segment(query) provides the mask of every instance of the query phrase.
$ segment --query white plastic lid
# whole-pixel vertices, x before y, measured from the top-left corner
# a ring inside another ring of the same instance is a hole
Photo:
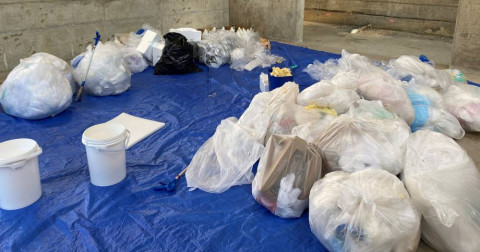
[[[0,143],[0,166],[8,164],[19,161],[27,157],[32,154],[37,150],[38,147],[37,142],[31,139],[22,138],[20,139],[15,139],[7,141]]]
[[[82,143],[88,146],[105,145],[109,145],[117,143],[121,141],[125,140],[126,134],[126,130],[124,126],[120,124],[110,122],[112,123],[107,123],[99,124],[92,126],[85,130],[82,136]]]

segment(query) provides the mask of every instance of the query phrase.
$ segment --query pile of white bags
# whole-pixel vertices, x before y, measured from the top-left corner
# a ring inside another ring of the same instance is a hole
[[[420,216],[413,205],[403,184],[396,176],[381,170],[368,169],[354,173],[336,172],[330,173],[315,183],[310,192],[309,215],[309,221],[312,232],[330,252],[351,251],[416,251],[420,236]]]
[[[123,54],[116,45],[110,43],[104,44],[100,41],[96,48],[85,85],[85,90],[92,95],[99,96],[117,95],[127,91],[131,84],[131,72],[127,63],[124,59]],[[92,47],[90,44],[87,48],[87,52],[83,53],[72,60],[73,72],[73,77],[78,84],[81,84],[84,79],[92,53]]]
[[[456,117],[462,126],[466,131],[480,132],[480,87],[464,84],[457,84],[449,87],[448,91],[443,94],[443,95],[447,110],[454,116]]]
[[[222,120],[221,124],[217,127],[215,134],[200,147],[188,167],[186,174],[187,186],[193,188],[198,188],[204,191],[214,193],[221,193],[227,190],[232,186],[251,183],[254,177],[252,171],[253,164],[259,159],[263,152],[264,146],[259,143],[246,131],[237,123],[237,119],[232,117]]]
[[[405,168],[403,174],[405,185],[414,203],[423,216],[422,227],[422,239],[437,251],[477,251],[480,247],[480,174],[472,160],[464,150],[452,139],[442,134],[426,130],[420,130],[410,136],[408,140],[405,161]]]
[[[5,112],[10,115],[31,120],[41,119],[57,115],[69,107],[71,103],[74,87],[72,84],[70,68],[64,61],[52,55],[44,53],[37,53],[28,58],[20,60],[20,64],[11,71],[5,81],[0,87],[0,102]]]
[[[337,171],[341,171],[354,172],[369,168],[385,170],[395,175],[400,173],[403,168],[403,157],[406,141],[410,133],[410,129],[406,123],[399,118],[390,119],[356,118],[349,115],[341,115],[329,124],[327,129],[317,142],[324,152],[326,160],[326,172]]]
[[[314,182],[321,178],[322,172],[322,158],[321,153],[314,144],[310,144],[300,138],[292,136],[287,136],[275,135],[270,138],[260,159],[257,172],[252,184],[252,195],[256,200],[274,214],[283,218],[291,218],[300,217],[308,205],[308,197]]]

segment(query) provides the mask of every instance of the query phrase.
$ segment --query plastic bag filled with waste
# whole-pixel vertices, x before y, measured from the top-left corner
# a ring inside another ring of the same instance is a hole
[[[223,120],[217,128],[215,134],[200,147],[189,165],[186,174],[187,186],[193,188],[198,188],[204,191],[212,193],[221,193],[233,186],[251,183],[254,177],[252,171],[252,167],[262,154],[264,149],[263,145],[257,142],[254,137],[237,124],[237,119],[233,117]]]
[[[410,133],[410,128],[401,118],[379,120],[367,118],[360,119],[346,115],[341,115],[329,124],[328,128],[317,142],[317,145],[323,149],[326,158],[327,164],[325,172],[338,171],[342,171],[353,172],[370,168],[385,170],[395,175],[400,173],[403,168],[403,157],[406,141]]]
[[[402,182],[396,176],[381,170],[368,169],[352,173],[348,173],[339,171],[327,174],[324,178],[316,182],[310,191],[309,214],[309,222],[311,231],[330,252],[355,251],[416,251],[420,237],[420,215],[415,208]]]
[[[118,95],[128,90],[131,84],[131,72],[127,63],[124,59],[123,55],[118,46],[113,43],[105,43],[99,42],[95,50],[84,88],[88,93],[97,96],[101,96]],[[84,80],[93,51],[91,45],[89,45],[86,52],[81,54],[72,60],[73,74],[75,80],[79,85]]]
[[[460,139],[465,135],[465,132],[457,119],[446,110],[442,96],[436,91],[428,86],[416,85],[410,85],[406,90],[410,100],[415,110],[415,118],[410,127],[413,133],[420,129],[428,129],[442,133],[450,137]]]
[[[142,53],[133,48],[128,47],[122,44],[118,43],[107,42],[106,44],[110,44],[111,43],[117,47],[122,54],[123,59],[124,59],[128,66],[132,74],[133,73],[137,73],[142,72],[149,66],[147,60],[143,57]]]
[[[203,71],[195,65],[194,61],[194,57],[193,46],[187,42],[187,39],[182,35],[178,33],[168,33],[163,36],[165,40],[165,46],[163,51],[162,56],[155,66],[155,75],[163,75],[184,74],[200,72]]]
[[[388,72],[397,78],[408,81],[412,78],[415,79],[415,82],[420,85],[425,85],[435,89],[442,92],[447,90],[448,88],[453,82],[452,78],[448,72],[443,70],[435,69],[435,67],[425,62],[422,62],[419,58],[415,56],[410,56],[404,55],[396,59],[390,60],[390,68]]]
[[[234,49],[238,47],[239,39],[233,29],[227,30],[223,29],[219,30],[205,31],[203,35],[203,40],[196,43],[198,46],[198,56],[199,62],[204,64],[210,67],[217,68],[222,65],[230,63],[231,57],[231,53]]]
[[[51,64],[52,64],[60,71],[61,71],[64,76],[69,82],[71,86],[72,92],[72,93],[76,93],[77,87],[73,78],[71,65],[65,61],[53,55],[46,53],[45,53],[39,52],[41,53],[36,53],[32,55],[28,58],[28,62],[32,63],[37,63],[43,61],[47,61]]]
[[[360,99],[352,104],[347,114],[353,118],[360,119],[369,119],[382,120],[386,119],[391,120],[398,120],[399,118],[393,111],[392,113],[392,108],[387,106],[387,108],[384,107],[382,102],[377,100],[378,101],[371,101]]]
[[[312,78],[318,81],[325,80],[331,80],[338,72],[338,59],[329,59],[323,63],[317,60],[316,60],[311,64],[310,64],[302,71],[308,73]]]
[[[408,138],[405,160],[405,167],[402,176],[406,187],[418,211],[423,215],[422,226],[422,240],[437,251],[477,251],[480,247],[480,174],[472,160],[465,151],[452,139],[442,134],[427,130],[419,130]]]
[[[443,96],[447,110],[454,116],[456,117],[462,126],[465,131],[474,132],[480,132],[480,88],[472,85],[462,84],[454,85],[449,87],[448,91],[443,94]]]
[[[335,84],[329,81],[324,80],[310,86],[302,91],[299,95],[297,101],[298,104],[305,106],[314,104],[316,106],[332,108],[339,114],[342,114],[348,111],[349,108],[352,103],[360,98],[355,89],[346,89],[337,87]]]
[[[300,217],[305,209],[308,207],[308,197],[312,186],[314,182],[321,178],[322,172],[322,160],[321,153],[314,144],[310,144],[298,137],[281,135],[273,135],[268,142],[259,163],[257,173],[252,184],[252,193],[254,198],[271,212],[276,215],[283,218],[291,218]]]
[[[334,111],[324,112],[327,111],[323,108],[312,108],[306,107],[306,109],[310,110],[319,114],[321,117],[316,120],[312,120],[298,125],[293,128],[291,132],[292,135],[297,136],[303,139],[309,143],[316,143],[328,128],[330,123],[338,116]]]
[[[35,54],[28,58],[21,59],[19,64],[10,72],[6,79],[0,87],[0,102],[5,112],[10,115],[21,118],[33,120],[41,119],[54,116],[64,111],[71,105],[73,92],[70,81],[67,78],[69,75],[66,67],[64,68],[62,60],[55,57],[55,56],[44,53]]]
[[[381,100],[384,105],[391,106],[396,114],[405,120],[410,125],[413,121],[415,117],[415,111],[404,88],[405,83],[396,80],[385,72],[376,72],[363,75],[359,81],[357,91],[360,96],[368,100]]]

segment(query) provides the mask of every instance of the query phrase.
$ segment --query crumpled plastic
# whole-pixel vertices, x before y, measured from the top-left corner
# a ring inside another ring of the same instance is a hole
[[[308,207],[308,198],[310,190],[314,182],[321,178],[322,172],[322,158],[321,153],[314,144],[310,144],[300,138],[293,136],[288,136],[274,135],[269,139],[259,163],[257,173],[252,184],[252,194],[254,198],[271,212],[276,215],[283,218],[293,218],[300,217],[305,209]]]
[[[447,90],[449,86],[453,84],[453,81],[448,72],[446,71],[435,69],[435,67],[427,63],[421,61],[418,57],[414,56],[403,55],[397,59],[390,60],[389,64],[389,68],[388,72],[393,76],[399,79],[407,80],[407,81],[411,78],[415,79],[415,82],[420,85],[425,85],[430,87],[438,91],[443,92]]]
[[[349,108],[352,103],[360,98],[355,89],[347,89],[339,88],[333,83],[327,80],[323,80],[310,86],[302,91],[299,95],[297,101],[298,104],[305,106],[314,104],[321,107],[325,107],[332,108],[336,110],[338,114],[342,114],[348,111]]]
[[[360,96],[368,100],[381,100],[383,104],[391,106],[396,114],[402,118],[410,125],[413,121],[415,117],[415,111],[404,88],[405,84],[400,81],[396,80],[385,72],[373,72],[363,75],[362,77],[358,82],[358,86],[357,91]]]
[[[331,80],[338,72],[337,66],[338,64],[338,59],[329,59],[323,63],[317,60],[316,60],[311,64],[310,64],[302,71],[308,73],[312,78],[318,81],[325,80]]]
[[[329,126],[329,124],[337,117],[323,112],[318,112],[321,117],[319,120],[313,120],[309,122],[298,125],[293,128],[291,132],[292,135],[297,136],[303,139],[309,143],[316,143],[319,139],[324,133]]]
[[[316,144],[323,149],[327,163],[325,172],[338,171],[354,172],[370,168],[385,170],[395,175],[399,174],[403,168],[403,156],[407,139],[410,133],[410,128],[401,118],[377,120],[369,118],[356,118],[349,115],[341,115],[332,122]]]
[[[127,63],[124,59],[122,53],[116,45],[112,43],[105,43],[99,42],[95,50],[84,88],[88,93],[97,96],[101,96],[118,95],[128,90],[131,84],[131,72]],[[73,72],[73,77],[78,84],[81,84],[85,77],[92,53],[92,47],[90,44],[87,48],[87,52],[81,54],[72,60]]]
[[[442,133],[452,138],[461,139],[465,134],[465,132],[457,119],[446,110],[442,96],[436,91],[428,86],[416,85],[410,85],[406,90],[410,100],[415,110],[415,118],[411,126],[412,133],[420,129],[428,129]]]
[[[108,42],[105,44],[111,44],[117,46],[117,47],[122,54],[123,59],[126,61],[131,72],[132,73],[137,73],[142,72],[149,66],[147,60],[143,57],[142,53],[133,48],[126,46],[120,43],[112,42]]]
[[[437,251],[477,251],[480,246],[479,236],[480,232],[480,197],[480,174],[472,160],[464,150],[452,139],[442,134],[427,130],[420,130],[410,136],[408,140],[405,158],[405,168],[402,176],[406,187],[416,207],[423,216],[422,225],[422,240]]]
[[[382,170],[367,169],[356,173],[336,172],[330,173],[314,184],[310,192],[309,213],[309,222],[311,230],[320,241],[331,252],[351,251],[416,251],[420,237],[420,215],[415,208],[403,184],[397,177]]]
[[[474,132],[480,132],[480,88],[472,85],[462,84],[458,84],[456,85],[452,85],[443,95],[443,96],[447,110],[454,116],[456,117],[462,126],[465,131]]]
[[[233,28],[229,30],[222,29],[218,30],[215,29],[211,31],[205,30],[202,35],[203,39],[195,44],[199,45],[198,46],[198,54],[199,62],[204,64],[210,67],[217,68],[222,65],[230,63],[231,57],[231,53],[234,49],[238,47],[239,39],[236,34]]]
[[[19,64],[11,71],[2,85],[0,85],[0,102],[5,112],[10,115],[21,118],[33,120],[42,119],[54,116],[64,111],[71,105],[72,99],[72,89],[69,70],[69,66],[62,60],[52,55],[44,53],[37,53],[28,58],[21,59]]]
[[[392,111],[391,107],[384,107],[381,101],[371,101],[360,99],[352,104],[347,114],[353,118],[360,119],[371,119],[382,120],[386,119],[393,120],[400,118]]]
[[[263,145],[257,142],[254,137],[237,124],[237,119],[233,117],[223,120],[216,130],[215,134],[200,147],[187,168],[186,177],[188,187],[197,188],[210,193],[221,193],[233,186],[251,183],[254,177],[252,167],[262,154],[264,149]]]

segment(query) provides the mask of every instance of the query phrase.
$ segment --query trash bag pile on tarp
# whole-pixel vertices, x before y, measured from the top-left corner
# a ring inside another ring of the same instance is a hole
[[[0,85],[0,102],[5,112],[10,115],[26,119],[36,120],[54,116],[62,112],[71,105],[73,92],[70,68],[64,61],[52,55],[44,53],[37,53],[28,58],[21,59],[19,64],[11,71],[2,85]]]
[[[114,43],[105,43],[99,42],[95,50],[94,54],[85,84],[85,90],[90,94],[97,96],[101,96],[118,95],[128,90],[131,84],[131,71],[120,50]],[[86,52],[81,54],[72,60],[73,74],[75,80],[79,85],[84,80],[93,51],[91,45],[89,45]]]
[[[171,32],[164,35],[165,42],[165,46],[160,60],[156,63],[155,68],[155,75],[167,75],[184,74],[201,72],[202,70],[195,65],[194,60],[194,55],[193,46],[187,42],[187,40],[182,34],[176,33]]]
[[[477,251],[480,247],[480,197],[480,174],[472,160],[464,150],[452,139],[442,134],[426,130],[419,130],[408,138],[405,160],[405,167],[402,178],[413,202],[423,217],[422,224],[422,239],[437,251]]]
[[[372,169],[367,169],[353,173],[348,173],[339,171],[330,173],[314,184],[310,192],[309,215],[309,221],[312,232],[330,252],[353,251],[416,251],[420,237],[420,216],[411,201],[409,195],[401,181],[395,176],[385,171]]]
[[[266,145],[264,152],[260,159],[257,172],[252,184],[252,194],[256,201],[261,204],[274,214],[283,218],[293,218],[300,217],[308,205],[308,197],[314,182],[321,178],[322,172],[322,158],[321,151],[313,144],[308,143],[304,140],[298,137],[281,135],[274,135],[269,140]]]

